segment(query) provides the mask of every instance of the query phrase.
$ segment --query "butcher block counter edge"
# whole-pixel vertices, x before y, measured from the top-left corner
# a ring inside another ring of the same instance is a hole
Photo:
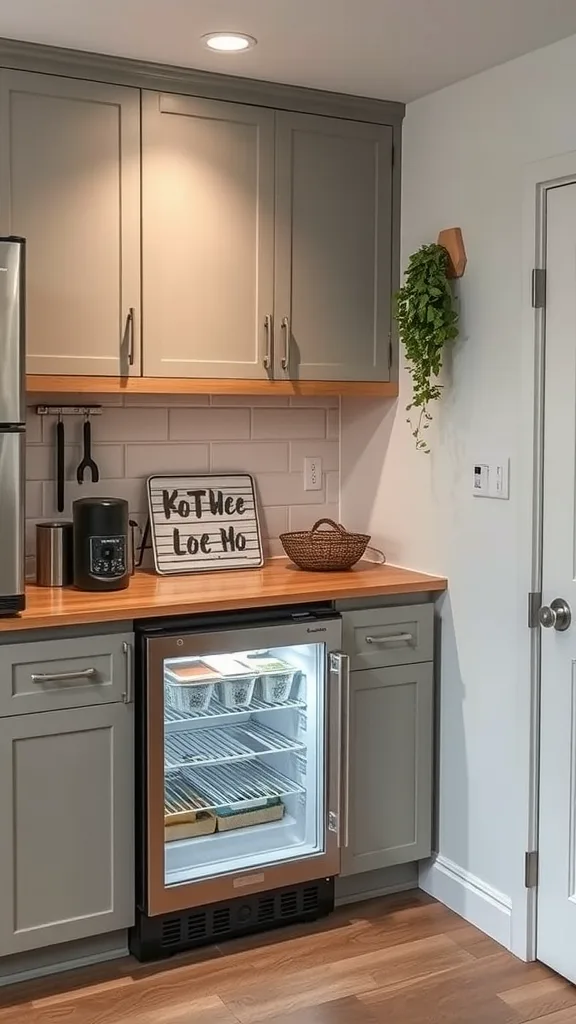
[[[446,590],[447,579],[389,565],[378,565],[363,561],[347,572],[307,572],[300,570],[284,559],[272,559],[262,569],[225,571],[212,573],[162,577],[147,571],[136,572],[126,590],[103,593],[82,592],[71,588],[44,588],[31,584],[26,587],[26,610],[20,615],[0,619],[1,632],[176,615],[186,615],[288,604]]]

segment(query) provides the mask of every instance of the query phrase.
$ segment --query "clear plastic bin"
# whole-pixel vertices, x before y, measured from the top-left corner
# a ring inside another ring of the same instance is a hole
[[[173,683],[165,678],[165,694],[167,702],[175,709],[183,712],[192,713],[205,710],[209,705],[214,689],[214,683],[199,683],[191,684]]]
[[[290,697],[292,686],[297,670],[287,662],[269,655],[258,655],[245,658],[245,664],[257,672],[258,676],[261,697],[265,702],[273,704],[285,702]]]
[[[249,705],[252,699],[257,674],[256,670],[249,670],[247,665],[229,655],[215,655],[205,659],[207,665],[219,673],[221,678],[218,684],[219,697],[222,704],[228,709],[244,707]]]
[[[209,705],[214,689],[215,682],[221,678],[219,673],[198,659],[182,663],[173,663],[166,668],[164,684],[166,700],[176,710],[187,713],[192,713],[205,710]]]

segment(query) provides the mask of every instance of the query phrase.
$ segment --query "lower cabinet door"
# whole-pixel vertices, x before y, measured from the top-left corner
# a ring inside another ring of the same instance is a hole
[[[348,847],[342,850],[342,875],[350,875],[426,858],[431,850],[433,693],[433,671],[432,662],[398,667],[355,671],[350,674],[349,767],[348,812],[349,830]]]
[[[134,916],[134,878],[133,705],[117,703],[76,709],[25,715],[0,720],[0,885],[0,956],[130,927]]]

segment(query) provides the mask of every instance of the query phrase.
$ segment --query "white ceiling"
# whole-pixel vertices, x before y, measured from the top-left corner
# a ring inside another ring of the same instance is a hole
[[[576,0],[0,0],[0,36],[149,60],[367,96],[408,101],[487,68],[576,33]],[[258,47],[239,56],[208,53],[199,42],[203,33],[222,29],[248,32],[258,38]]]

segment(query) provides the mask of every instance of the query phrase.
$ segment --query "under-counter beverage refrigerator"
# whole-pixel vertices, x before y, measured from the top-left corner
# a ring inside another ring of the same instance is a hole
[[[317,918],[333,909],[333,877],[339,873],[340,849],[347,837],[346,785],[349,688],[348,658],[341,651],[341,620],[328,605],[206,618],[205,622],[174,620],[137,627],[137,920],[131,936],[131,950],[141,959],[163,956],[199,945],[293,921]]]

